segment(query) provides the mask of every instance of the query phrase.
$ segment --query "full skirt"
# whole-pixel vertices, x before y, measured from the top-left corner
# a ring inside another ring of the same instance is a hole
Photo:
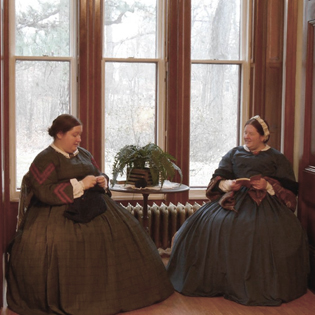
[[[278,305],[284,302],[288,302],[303,295],[307,290],[307,281],[309,270],[308,242],[300,223],[296,216],[274,196],[267,195],[259,206],[252,200],[244,189],[236,194],[236,207],[238,213],[223,209],[216,201],[205,204],[184,223],[177,233],[169,262],[167,266],[168,273],[176,291],[189,296],[223,296],[228,299],[246,305]]]
[[[91,314],[96,315],[115,314],[119,312],[132,310],[144,307],[163,300],[170,296],[174,290],[169,280],[163,263],[154,244],[138,221],[127,211],[106,195],[107,211],[85,224],[77,223],[65,218],[63,214],[66,206],[52,207],[44,206],[32,207],[28,210],[23,230],[18,232],[11,245],[7,276],[8,287],[7,292],[7,300],[9,308],[21,315],[36,315],[53,314],[82,315]]]

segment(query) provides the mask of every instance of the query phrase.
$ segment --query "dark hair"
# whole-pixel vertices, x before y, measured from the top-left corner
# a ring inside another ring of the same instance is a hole
[[[52,124],[50,128],[48,128],[48,132],[51,137],[55,138],[59,132],[65,133],[72,129],[73,127],[77,126],[82,125],[81,121],[77,118],[72,115],[68,114],[61,114],[63,115],[59,115],[56,119],[54,119]]]
[[[245,123],[244,127],[248,125],[252,125],[257,131],[261,136],[265,136],[264,130],[262,126],[257,119],[253,118],[251,118]],[[266,143],[268,142],[270,138],[270,133],[263,142]],[[267,126],[269,131],[269,126],[268,122],[264,119],[263,120]]]

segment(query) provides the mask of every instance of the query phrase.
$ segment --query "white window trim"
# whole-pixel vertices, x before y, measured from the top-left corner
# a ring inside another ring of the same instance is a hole
[[[73,0],[70,0],[70,26],[72,26],[70,32],[70,57],[36,56],[17,56],[12,52],[15,52],[15,0],[11,0],[9,3],[9,18],[11,27],[9,29],[9,39],[10,43],[9,52],[9,71],[10,75],[9,88],[9,131],[10,141],[9,145],[10,167],[9,173],[10,175],[10,201],[15,202],[19,201],[20,191],[15,187],[19,187],[19,183],[16,183],[16,139],[15,108],[15,65],[17,60],[49,61],[69,61],[71,74],[70,79],[70,107],[72,114],[76,115],[77,107],[74,105],[77,104],[77,67],[76,49],[77,37],[77,21],[76,17],[77,13],[77,1]]]
[[[122,58],[111,58],[103,56],[101,64],[102,68],[102,142],[102,169],[105,170],[105,160],[106,150],[104,137],[105,135],[105,93],[104,89],[105,79],[105,66],[106,62],[119,62],[142,63],[155,63],[157,67],[158,74],[157,72],[158,81],[156,82],[158,91],[156,100],[157,112],[156,122],[157,128],[157,133],[156,135],[157,143],[161,148],[165,149],[166,121],[165,117],[166,107],[166,100],[165,96],[166,86],[166,75],[167,65],[165,55],[166,43],[166,5],[165,0],[157,0],[157,6],[158,20],[157,27],[157,52],[158,58],[136,58],[132,57]],[[121,200],[142,200],[144,197],[140,194],[123,194],[125,193],[112,192],[113,198]],[[164,194],[155,194],[153,198],[156,200],[164,199]],[[111,178],[111,174],[107,174],[110,178]]]
[[[250,40],[250,32],[251,26],[250,13],[252,9],[252,5],[250,0],[242,0],[241,4],[242,6],[242,14],[241,18],[242,22],[241,37],[241,56],[240,60],[230,60],[226,61],[210,60],[192,60],[191,64],[197,63],[212,64],[236,64],[241,65],[241,72],[240,103],[240,113],[239,117],[240,121],[240,128],[239,133],[240,143],[241,145],[243,134],[243,126],[249,117],[249,106],[250,88],[249,84],[250,74],[250,49],[251,45]],[[206,187],[198,187],[194,188],[190,188],[189,193],[189,199],[194,200],[199,200],[206,199]],[[213,174],[209,174],[209,181],[212,175]],[[218,164],[221,161],[217,161]]]

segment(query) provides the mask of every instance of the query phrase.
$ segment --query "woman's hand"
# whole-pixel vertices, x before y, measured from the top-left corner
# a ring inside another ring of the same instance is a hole
[[[241,187],[242,186],[241,183],[236,182],[236,180],[232,180],[230,188],[232,191],[238,191]]]
[[[107,178],[106,180],[105,176],[101,175],[96,177],[97,183],[100,187],[102,187],[106,190],[108,187]]]
[[[82,178],[82,182],[84,186],[84,190],[86,190],[95,186],[97,182],[97,177],[96,177],[92,175],[90,175],[86,176],[83,180]]]
[[[251,180],[251,184],[254,189],[261,190],[265,190],[267,187],[267,181],[263,178],[262,178],[255,180]]]

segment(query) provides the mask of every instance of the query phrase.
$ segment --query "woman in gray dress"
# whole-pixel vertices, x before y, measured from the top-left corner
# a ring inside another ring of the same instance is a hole
[[[222,295],[226,298],[245,305],[276,305],[296,299],[306,293],[309,268],[308,243],[300,223],[295,214],[298,186],[290,163],[283,154],[267,145],[270,135],[268,125],[261,117],[255,116],[244,125],[244,145],[233,148],[223,157],[208,186],[206,194],[210,201],[193,214],[182,226],[176,234],[167,270],[175,290],[189,296],[217,296]]]
[[[40,152],[34,160],[24,181],[28,192],[26,199],[32,197],[27,206],[27,210],[19,225],[19,230],[10,245],[7,278],[7,300],[9,308],[21,315],[65,314],[80,315],[92,314],[97,315],[112,314],[144,307],[163,300],[173,294],[173,288],[167,276],[166,271],[155,245],[138,221],[128,212],[111,199],[107,186],[108,180],[107,176],[101,173],[90,153],[79,146],[81,139],[82,123],[72,115],[64,114],[56,118],[49,129],[49,133],[54,139],[52,145]]]

